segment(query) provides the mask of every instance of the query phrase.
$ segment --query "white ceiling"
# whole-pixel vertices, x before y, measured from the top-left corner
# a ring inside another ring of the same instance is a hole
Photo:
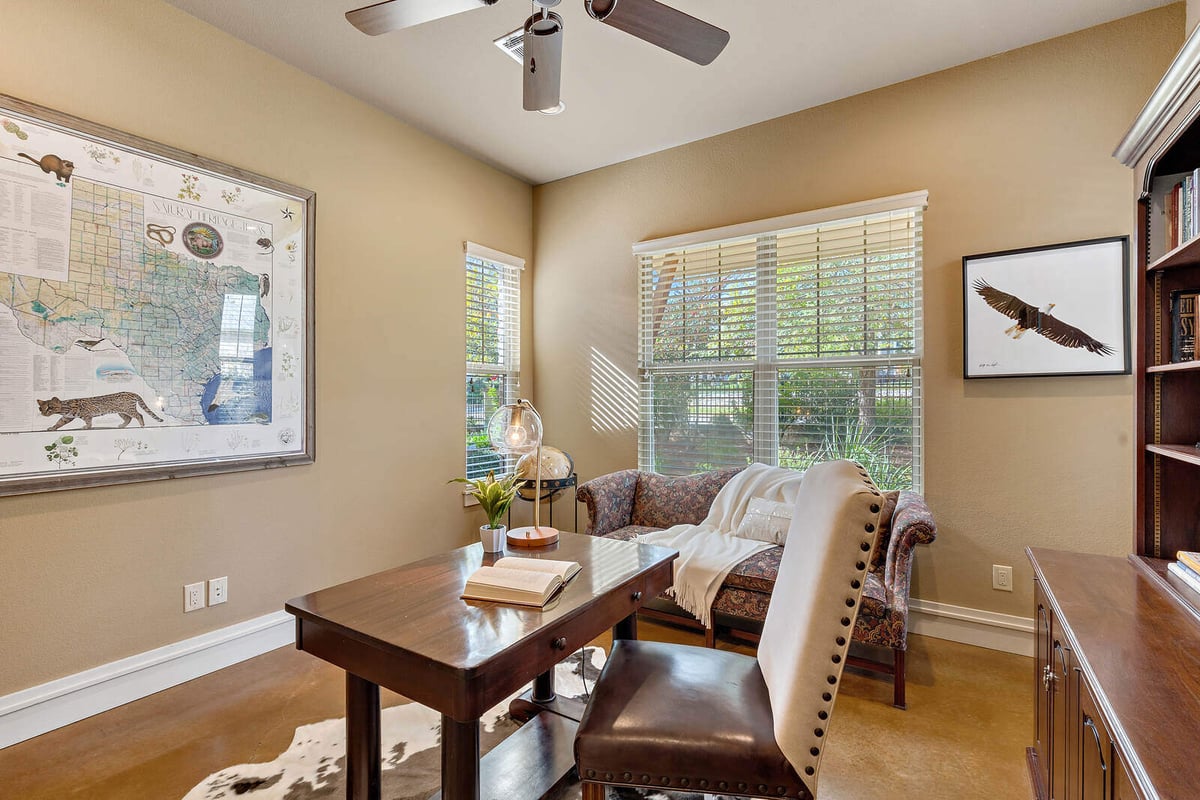
[[[344,13],[372,0],[167,0],[175,6],[517,177],[538,184],[683,144],[1167,4],[1170,0],[831,0],[671,0],[677,8],[731,31],[731,44],[711,66],[701,67],[588,18],[582,0],[567,0],[555,10],[566,20],[562,91],[567,111],[555,117],[522,111],[520,66],[492,44],[493,39],[522,25],[531,7],[521,0],[501,0],[496,5],[372,38],[359,32],[344,19]]]

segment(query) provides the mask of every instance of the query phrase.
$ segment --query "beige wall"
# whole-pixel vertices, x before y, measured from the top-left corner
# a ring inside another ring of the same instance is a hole
[[[455,489],[444,482],[463,471],[463,239],[527,257],[531,255],[531,188],[164,4],[157,2],[5,1],[0,32],[0,91],[311,189],[317,193],[318,461],[309,467],[0,499],[0,695],[278,609],[291,596],[470,541],[480,514],[463,511]],[[184,616],[182,584],[228,574],[229,603]]]
[[[919,554],[914,595],[930,600],[1030,617],[1031,575],[1022,548],[1029,545],[1116,554],[1128,552],[1132,544],[1133,380],[1129,377],[1015,379],[963,382],[961,362],[961,260],[962,255],[1132,232],[1133,177],[1110,154],[1181,44],[1185,7],[1176,5],[534,189],[537,273],[535,349],[539,376],[537,398],[552,442],[573,453],[581,478],[635,465],[636,275],[630,245],[642,240],[922,189],[930,190],[925,229],[926,494],[940,526],[939,541]],[[1009,594],[990,589],[993,563],[1015,566],[1017,591]],[[614,431],[604,428],[622,417],[630,422]],[[593,409],[607,424],[593,424]]]

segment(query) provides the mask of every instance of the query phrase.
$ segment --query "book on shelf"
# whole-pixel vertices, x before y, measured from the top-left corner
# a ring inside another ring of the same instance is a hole
[[[467,578],[462,598],[540,607],[544,607],[557,592],[581,570],[579,562],[535,558],[503,557],[490,566],[482,566]]]
[[[1176,577],[1192,590],[1200,594],[1200,577],[1179,562],[1172,562],[1167,565],[1168,572]]]
[[[1200,552],[1184,551],[1179,551],[1176,556],[1181,565],[1187,568],[1200,579]]]
[[[1190,362],[1196,359],[1196,336],[1198,317],[1200,313],[1200,289],[1175,290],[1170,296],[1171,354],[1172,363]]]
[[[1163,198],[1163,213],[1165,224],[1165,247],[1168,252],[1200,234],[1200,169],[1197,169],[1172,185]]]

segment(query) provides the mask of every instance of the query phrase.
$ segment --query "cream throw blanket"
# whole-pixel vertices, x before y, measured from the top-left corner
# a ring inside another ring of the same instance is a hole
[[[693,615],[707,628],[712,626],[711,613],[712,603],[726,576],[739,562],[756,553],[774,546],[770,543],[739,538],[734,534],[747,510],[751,498],[757,497],[794,504],[803,474],[793,470],[754,463],[733,477],[718,493],[706,518],[698,525],[684,524],[638,536],[636,541],[675,548],[680,554],[674,563],[674,584],[667,592],[678,605]]]

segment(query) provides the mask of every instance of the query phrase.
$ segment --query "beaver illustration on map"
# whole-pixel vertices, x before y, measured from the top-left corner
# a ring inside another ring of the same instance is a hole
[[[74,165],[72,161],[66,160],[54,154],[46,154],[40,160],[22,152],[17,154],[39,166],[44,173],[55,173],[58,180],[67,183],[73,173]]]

